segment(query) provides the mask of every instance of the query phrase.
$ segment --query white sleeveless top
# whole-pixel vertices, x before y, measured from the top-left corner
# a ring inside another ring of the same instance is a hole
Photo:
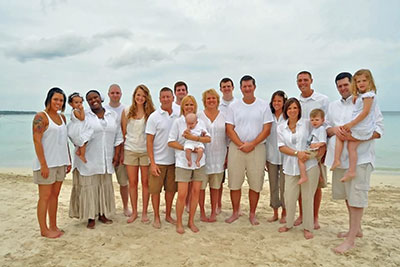
[[[60,116],[62,123],[61,125],[57,125],[50,117],[45,111],[47,117],[49,122],[48,127],[43,134],[42,139],[42,144],[45,158],[48,168],[63,166],[71,164],[69,158],[67,142],[68,142],[67,135],[67,129],[66,125],[64,121]],[[40,163],[37,156],[34,161],[33,168],[34,171],[40,170]]]
[[[128,119],[125,139],[124,148],[126,150],[127,150],[138,153],[143,153],[147,151],[146,142],[146,137],[145,130],[146,124],[144,116],[143,118],[139,119]],[[124,111],[128,113],[128,110]]]

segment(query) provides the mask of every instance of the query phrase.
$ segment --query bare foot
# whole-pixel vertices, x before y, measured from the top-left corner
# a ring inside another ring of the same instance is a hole
[[[314,222],[314,229],[317,230],[321,228],[319,224],[318,219],[315,219]]]
[[[125,208],[124,210],[124,214],[126,217],[130,217],[132,214],[132,213],[129,208]]]
[[[132,213],[132,215],[128,218],[127,223],[131,223],[135,221],[136,220],[138,216],[137,217],[137,213]]]
[[[282,226],[284,227],[280,227],[278,230],[278,232],[283,233],[283,232],[287,232],[292,229],[287,227],[288,226]]]
[[[222,212],[222,208],[221,207],[217,207],[216,212],[217,216],[218,215]]]
[[[344,241],[344,242],[335,248],[334,247],[333,251],[338,254],[342,254],[346,252],[355,247],[354,243],[350,243],[346,241]]]
[[[298,182],[297,184],[300,185],[308,181],[308,178],[306,177],[301,177]]]
[[[270,218],[266,220],[269,222],[274,222],[278,220],[278,216],[276,215],[274,215]]]
[[[49,230],[52,231],[58,232],[60,235],[61,237],[65,232],[65,231],[61,229],[60,229],[57,227],[54,228],[50,227]]]
[[[149,223],[150,221],[148,217],[147,218],[147,214],[142,214],[141,221],[143,223]]]
[[[107,218],[105,217],[107,216],[101,215],[99,217],[99,221],[100,221],[105,224],[112,224],[113,222],[113,221]]]
[[[166,217],[165,220],[167,222],[175,225],[176,224],[176,220],[169,216],[170,217]]]
[[[286,216],[282,216],[280,220],[279,221],[280,224],[282,224],[286,223]]]
[[[258,225],[260,224],[258,220],[256,219],[256,215],[254,214],[250,214],[249,219],[250,223],[253,225]]]
[[[308,230],[304,230],[304,238],[308,240],[308,239],[312,239],[313,238],[313,234],[309,231]]]
[[[200,216],[200,220],[203,222],[209,222],[209,219],[205,214]]]
[[[200,161],[196,161],[196,166],[199,167],[200,167]]]
[[[228,218],[224,221],[227,223],[231,223],[235,221],[239,218],[240,215],[237,213],[233,213],[231,217]]]
[[[192,162],[190,161],[187,162],[189,168],[190,167],[192,166]]]
[[[48,230],[50,231],[47,231],[43,233],[41,233],[42,236],[48,238],[59,238],[61,235],[61,233],[56,231]]]
[[[216,214],[211,214],[209,218],[208,217],[208,222],[216,222],[217,220],[216,216],[217,218],[217,214],[215,213]]]
[[[351,172],[347,171],[344,176],[339,180],[344,183],[345,182],[349,181],[355,177],[356,175],[356,173],[355,172]]]
[[[344,238],[348,237],[349,233],[350,232],[339,232],[337,235],[338,238]],[[363,234],[360,230],[356,235],[356,237],[362,238],[363,236]]]
[[[95,229],[95,220],[91,219],[88,220],[87,228],[90,229]]]
[[[185,231],[182,225],[178,226],[177,224],[176,226],[176,232],[180,234],[183,234]]]
[[[302,217],[299,217],[295,220],[294,225],[294,226],[298,226],[302,224]]]
[[[334,161],[330,169],[330,171],[332,171],[341,165],[341,164],[340,160],[334,160]]]
[[[191,230],[191,231],[195,233],[199,232],[199,229],[194,225],[196,224],[188,224],[188,226]]]
[[[154,228],[159,229],[161,228],[161,223],[159,219],[155,219],[152,225]]]

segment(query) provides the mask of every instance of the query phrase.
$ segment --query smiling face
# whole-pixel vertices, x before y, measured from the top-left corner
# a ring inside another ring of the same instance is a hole
[[[173,95],[171,91],[162,91],[161,93],[160,91],[160,95],[159,99],[161,104],[161,108],[164,110],[170,110],[172,108],[172,104],[174,99]]]
[[[348,77],[341,79],[336,82],[337,89],[339,93],[342,97],[343,99],[347,99],[351,94],[351,83]]]
[[[136,90],[136,92],[134,96],[134,100],[136,104],[136,105],[140,106],[138,105],[144,105],[146,101],[146,95],[145,91],[139,88],[139,89]]]
[[[234,87],[233,88],[232,82],[228,81],[226,82],[221,82],[220,89],[221,93],[222,92],[224,100],[225,99],[231,99],[233,95],[233,91]]]
[[[207,93],[206,96],[205,103],[205,107],[211,109],[216,109],[218,106],[218,101],[217,97],[213,94]]]
[[[241,90],[244,97],[245,98],[253,98],[256,87],[253,82],[252,80],[243,80],[241,84]]]
[[[184,103],[183,108],[183,114],[186,115],[190,113],[194,113],[195,109],[195,105],[193,101],[190,99],[189,99]]]
[[[279,95],[275,95],[273,100],[272,103],[273,108],[274,108],[276,113],[281,113],[284,105],[284,99],[283,97]]]
[[[101,99],[100,95],[95,92],[91,92],[87,95],[86,99],[88,103],[91,110],[93,111],[98,110],[102,108]]]
[[[120,87],[116,85],[113,85],[109,88],[108,95],[110,99],[110,102],[115,103],[119,103],[122,96],[122,93]]]
[[[363,94],[364,93],[368,91],[369,91],[370,83],[366,76],[363,74],[362,74],[355,77],[354,77],[356,85],[358,92]]]
[[[305,73],[302,73],[297,76],[297,85],[300,90],[302,95],[305,97],[307,97],[311,95],[312,93],[311,85],[313,81],[309,74]]]
[[[175,94],[177,99],[177,101],[179,104],[182,100],[188,93],[185,85],[179,85],[181,86],[177,86],[175,90]]]
[[[55,111],[56,112],[62,110],[62,109],[64,102],[64,96],[60,93],[54,93],[47,108],[49,110]]]
[[[299,108],[296,102],[292,102],[288,107],[286,113],[289,120],[293,120],[297,121],[299,116]]]

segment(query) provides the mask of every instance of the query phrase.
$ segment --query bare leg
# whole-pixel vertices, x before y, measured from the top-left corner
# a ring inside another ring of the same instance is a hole
[[[130,217],[132,214],[128,206],[129,194],[129,186],[127,185],[125,186],[120,186],[120,193],[123,205],[124,214],[126,217]]]
[[[353,248],[354,248],[355,244],[355,240],[359,231],[361,227],[361,222],[363,214],[363,208],[358,208],[349,206],[349,210],[351,215],[350,216],[350,228],[347,236],[344,242],[332,250],[337,253],[344,253],[348,251]]]
[[[224,221],[227,223],[231,223],[238,219],[240,215],[239,214],[240,203],[241,195],[241,191],[240,189],[238,190],[231,190],[230,192],[231,200],[233,211],[231,217],[230,217]]]
[[[177,219],[176,228],[176,232],[180,234],[183,234],[185,231],[183,227],[182,219],[184,207],[185,207],[185,201],[187,196],[188,190],[188,183],[184,182],[178,182],[178,194],[176,204],[176,215]]]
[[[191,149],[185,149],[185,154],[187,161],[188,166],[191,167],[192,165],[192,161],[191,157],[192,151]]]
[[[58,199],[62,184],[62,182],[55,182],[52,186],[51,196],[50,196],[48,204],[49,225],[49,227],[50,231],[55,231],[60,233],[61,236],[64,232],[57,227],[57,215],[58,203]]]
[[[249,196],[250,210],[249,219],[251,224],[254,225],[259,225],[259,221],[256,218],[256,210],[259,198],[259,192],[254,191],[250,189],[249,190]]]
[[[200,167],[200,161],[203,156],[204,149],[200,148],[198,148],[197,153],[196,166],[199,167]]]
[[[355,177],[356,175],[356,169],[358,156],[357,153],[357,148],[360,143],[360,141],[348,141],[348,145],[349,163],[349,168],[347,172],[345,173],[344,177],[340,179],[341,182],[345,182],[349,181]]]
[[[314,229],[320,229],[319,220],[319,212],[320,206],[322,199],[322,189],[318,187],[317,187],[316,191],[314,195]]]
[[[138,213],[137,209],[138,189],[138,178],[139,166],[126,165],[126,168],[129,179],[129,192],[131,203],[132,211],[132,215],[128,218],[127,223],[131,223],[135,221],[137,219]]]
[[[154,218],[153,227],[157,229],[159,229],[161,228],[161,224],[159,211],[160,201],[160,193],[153,193],[155,194],[151,194],[151,200],[154,214]]]
[[[340,158],[343,150],[344,143],[345,142],[339,139],[340,138],[334,137],[336,138],[335,149],[334,157],[334,161],[330,169],[332,171],[336,168],[340,166],[341,164]]]
[[[176,220],[171,217],[171,213],[173,200],[174,198],[175,192],[165,192],[165,196],[166,210],[165,220],[170,223],[172,224],[176,224]]]
[[[218,199],[219,189],[214,189],[210,188],[210,194],[211,210],[211,214],[208,220],[208,222],[216,222],[217,210],[217,203]]]
[[[216,213],[217,215],[221,213],[222,209],[222,201],[223,187],[223,183],[221,183],[221,186],[219,190],[218,191],[218,197],[217,204]]]
[[[189,213],[190,206],[191,192],[192,182],[189,182],[188,187],[188,191],[187,196],[185,202],[186,212]]]
[[[191,198],[190,207],[189,217],[188,226],[194,233],[198,232],[199,230],[194,223],[194,220],[195,214],[199,199],[200,190],[202,182],[200,181],[193,181],[192,184],[191,194],[192,194]]]
[[[278,208],[273,208],[273,216],[270,218],[266,220],[269,222],[273,222],[278,220],[279,219],[278,214]]]
[[[87,163],[86,156],[85,158],[86,150],[86,142],[84,145],[78,148],[79,153],[78,157],[85,163]]]
[[[148,176],[149,178],[148,170],[149,170],[148,166],[140,166],[141,175],[142,191],[142,205],[143,203],[142,212],[142,216],[141,221],[144,222],[149,222],[148,215],[147,217],[149,198],[150,196],[148,190]]]
[[[208,222],[209,221],[207,215],[206,217],[205,208],[205,190],[201,189],[203,190],[200,190],[199,199],[200,215],[200,220],[204,222]]]
[[[300,171],[300,178],[298,182],[298,185],[300,185],[308,181],[308,178],[306,170],[305,162],[304,162],[299,159],[298,158],[298,163]]]
[[[47,226],[46,217],[48,208],[49,200],[51,196],[52,189],[52,185],[38,185],[39,193],[39,198],[37,206],[37,216],[40,228],[41,235],[48,238],[57,238],[60,236],[60,232],[50,230]]]
[[[350,224],[352,220],[351,217],[352,213],[350,213],[350,208],[348,204],[348,202],[346,199],[345,201],[349,216],[349,230],[351,226]],[[345,231],[347,232],[339,232],[337,235],[338,238],[344,238],[348,236],[349,232],[350,231]],[[361,224],[358,232],[356,235],[356,237],[362,238],[363,236],[362,230],[361,228]]]

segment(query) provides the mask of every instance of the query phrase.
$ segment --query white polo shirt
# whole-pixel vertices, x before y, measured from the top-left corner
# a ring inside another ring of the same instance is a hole
[[[168,142],[178,141],[183,147],[186,140],[182,135],[187,128],[187,125],[185,121],[185,117],[182,115],[174,121],[169,134]],[[175,149],[175,166],[181,168],[193,170],[193,169],[197,169],[205,165],[205,161],[206,155],[203,155],[200,161],[200,167],[197,167],[195,163],[190,167],[188,166],[184,150]],[[198,120],[198,124],[201,129],[206,129],[205,125],[203,120]],[[197,158],[197,154],[192,152],[192,162],[195,162]],[[211,136],[207,131],[205,136]]]
[[[328,111],[329,101],[328,97],[322,94],[317,92],[314,90],[312,95],[310,97],[304,98],[304,97],[300,95],[299,100],[301,104],[302,114],[302,118],[307,119],[309,119],[309,115],[312,110],[317,108],[322,109],[325,113],[325,118],[326,116]]]
[[[87,143],[85,156],[87,160],[87,163],[83,163],[78,157],[74,157],[74,165],[79,171],[81,175],[88,176],[98,174],[110,174],[114,173],[114,168],[112,164],[114,153],[114,148],[122,143],[123,139],[120,124],[118,124],[117,113],[109,109],[105,109],[104,118],[102,119],[98,118],[97,115],[90,110],[85,112],[85,119],[93,130],[93,134]]]
[[[230,104],[235,103],[233,102],[237,99],[234,98],[230,101],[225,101],[222,97],[219,105],[219,109],[222,113],[223,112],[226,116],[228,108]]]
[[[171,114],[159,108],[151,114],[148,119],[145,130],[146,134],[154,135],[153,145],[153,149],[154,159],[156,164],[165,165],[170,165],[175,163],[175,154],[173,148],[168,147],[168,141],[169,133],[174,121],[179,117],[173,112]]]
[[[246,104],[242,99],[238,100],[233,103],[229,105],[228,110],[226,117],[226,123],[230,124],[235,126],[234,129],[239,138],[243,142],[250,142],[256,139],[256,138],[262,131],[265,124],[273,122],[272,114],[268,103],[261,99],[257,98],[252,104]],[[264,141],[261,143],[265,143],[265,139]]]
[[[282,162],[283,156],[278,147],[277,132],[277,128],[280,123],[285,122],[284,117],[283,119],[283,114],[280,115],[278,119],[277,119],[275,115],[273,113],[273,123],[272,123],[270,135],[267,137],[266,141],[267,161],[275,165],[282,165]]]
[[[313,128],[308,120],[300,119],[296,124],[296,131],[294,134],[289,128],[287,122],[279,124],[277,132],[278,134],[278,147],[286,146],[297,151],[305,151],[307,147],[307,141]],[[300,175],[300,172],[298,164],[298,160],[297,156],[293,156],[282,153],[283,155],[283,172],[288,175],[295,176]],[[308,170],[313,167],[317,165],[317,161],[314,157],[314,159],[310,159],[305,162],[306,170]]]
[[[351,121],[353,112],[355,106],[352,102],[352,95],[346,99],[347,100],[342,99],[331,102],[329,106],[328,115],[326,119],[327,129],[331,127],[341,126]],[[368,163],[370,163],[374,166],[375,162],[375,158],[374,139],[369,141],[361,142],[357,148],[357,152],[358,156],[357,165]],[[325,162],[326,166],[332,166],[334,156],[336,137],[332,135],[328,140],[327,152]],[[375,131],[382,136],[384,133],[383,116],[377,104],[374,111],[371,110],[370,112],[375,112],[375,118],[376,126]],[[345,169],[349,168],[349,163],[347,147],[347,142],[345,142],[344,148],[341,157],[341,164],[340,168]]]

